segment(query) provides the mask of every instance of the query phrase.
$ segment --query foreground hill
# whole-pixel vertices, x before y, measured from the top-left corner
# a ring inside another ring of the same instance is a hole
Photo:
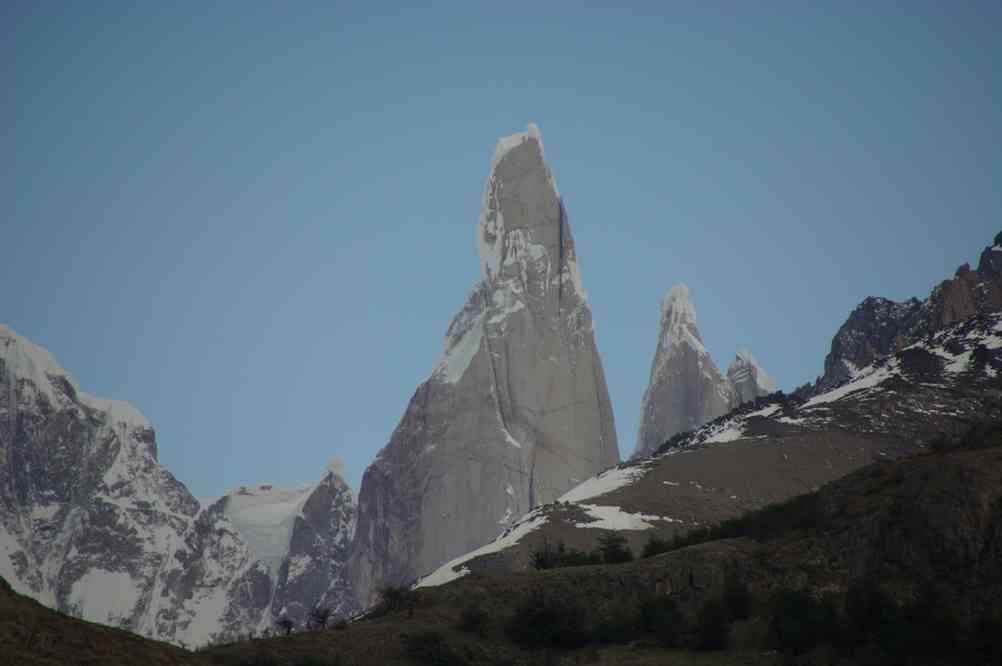
[[[637,561],[495,575],[470,574],[441,587],[396,592],[367,618],[338,629],[216,647],[204,654],[221,663],[283,664],[312,655],[333,664],[566,664],[586,662],[620,664],[691,663],[777,664],[998,663],[1002,641],[1002,431],[997,426],[976,429],[955,448],[869,465],[819,490],[690,537],[691,544]]]
[[[68,664],[106,665],[142,664],[152,666],[170,665],[207,666],[211,663],[207,658],[196,655],[171,645],[142,638],[130,632],[77,619],[49,609],[28,597],[15,593],[5,581],[0,578],[0,653],[4,663],[20,666],[62,666]]]

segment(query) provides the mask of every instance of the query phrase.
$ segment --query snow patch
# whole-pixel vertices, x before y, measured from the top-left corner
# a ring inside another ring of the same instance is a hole
[[[128,573],[111,571],[95,568],[89,570],[72,585],[68,600],[69,604],[76,608],[84,619],[99,622],[113,624],[132,615],[133,610],[140,597],[138,584]]]
[[[861,371],[855,379],[837,388],[812,398],[801,407],[807,409],[840,400],[852,394],[870,389],[879,385],[898,370],[898,361],[894,358],[889,358],[885,365],[878,368],[870,366]]]
[[[440,567],[430,574],[422,578],[415,586],[417,588],[438,586],[469,574],[470,570],[463,565],[471,560],[484,555],[500,552],[515,545],[529,533],[539,528],[547,522],[547,516],[537,511],[529,513],[513,526],[493,541],[471,552],[456,558]]]
[[[619,488],[633,483],[645,475],[648,470],[644,464],[613,468],[587,480],[572,489],[560,497],[557,501],[564,502],[579,502],[606,494]]]
[[[227,494],[228,499],[224,512],[242,538],[253,558],[266,564],[275,575],[282,560],[287,553],[296,517],[300,515],[303,506],[313,491],[314,485],[290,490],[266,485],[249,488],[245,487]]]
[[[458,383],[481,347],[483,332],[483,313],[479,314],[467,319],[465,310],[459,314],[450,327],[450,333],[447,337],[443,354],[436,366],[433,374],[442,380],[451,384]]]
[[[653,515],[628,513],[617,506],[607,506],[582,504],[581,507],[589,517],[593,518],[593,522],[576,523],[575,526],[579,528],[590,528],[612,530],[645,530],[654,527],[649,521],[682,522],[675,519]]]

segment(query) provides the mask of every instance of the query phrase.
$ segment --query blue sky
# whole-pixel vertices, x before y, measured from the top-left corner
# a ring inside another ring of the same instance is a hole
[[[612,10],[581,3],[457,3],[407,10],[370,3],[141,3],[6,3],[0,8],[2,113],[0,321],[52,351],[89,392],[133,401],[157,427],[161,461],[199,496],[265,480],[288,485],[318,479],[331,455],[342,456],[353,485],[394,429],[410,396],[435,365],[447,326],[479,274],[474,232],[494,139],[537,122],[568,211],[592,308],[624,456],[630,454],[657,333],[659,300],[672,283],[685,281],[693,291],[703,338],[722,367],[745,345],[787,390],[818,375],[832,336],[856,303],[867,295],[920,296],[979,252],[1002,227],[999,148],[1002,144],[1002,7],[997,3],[653,3]]]

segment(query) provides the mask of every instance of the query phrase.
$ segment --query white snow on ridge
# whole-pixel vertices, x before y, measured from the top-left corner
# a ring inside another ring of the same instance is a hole
[[[148,429],[153,427],[150,422],[133,404],[123,401],[103,398],[82,392],[77,392],[80,402],[107,414],[110,425],[114,426],[123,424],[127,426]]]
[[[800,408],[809,409],[816,406],[837,401],[850,395],[873,388],[879,385],[898,371],[898,360],[890,357],[885,364],[879,368],[872,366],[865,368],[851,381],[823,394],[813,397]]]
[[[446,382],[453,384],[458,383],[469,366],[473,358],[480,349],[483,333],[483,312],[472,315],[465,309],[457,315],[450,325],[445,342],[443,352],[433,371],[433,375]]]
[[[525,516],[511,528],[503,533],[493,541],[471,552],[458,557],[440,567],[420,580],[414,588],[438,586],[462,577],[470,573],[470,569],[461,565],[483,555],[500,552],[515,545],[526,535],[544,525],[547,521],[547,516],[537,511],[533,511]]]
[[[618,467],[607,470],[596,476],[591,478],[576,486],[557,499],[560,502],[579,502],[606,494],[618,488],[631,484],[646,474],[648,470],[645,464],[638,464],[622,467]]]
[[[10,372],[20,379],[30,380],[41,393],[53,404],[59,404],[62,393],[53,386],[49,378],[51,376],[60,376],[66,379],[75,391],[79,391],[79,385],[70,373],[61,367],[49,351],[19,335],[6,325],[0,324],[0,356]]]

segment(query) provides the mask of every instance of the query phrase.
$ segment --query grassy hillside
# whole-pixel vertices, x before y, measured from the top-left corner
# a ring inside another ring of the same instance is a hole
[[[139,664],[145,666],[208,666],[211,662],[203,656],[199,656],[168,644],[145,639],[129,632],[73,618],[47,608],[33,600],[12,591],[6,581],[0,578],[0,652],[2,663],[20,666],[61,666],[69,664],[84,666]]]

